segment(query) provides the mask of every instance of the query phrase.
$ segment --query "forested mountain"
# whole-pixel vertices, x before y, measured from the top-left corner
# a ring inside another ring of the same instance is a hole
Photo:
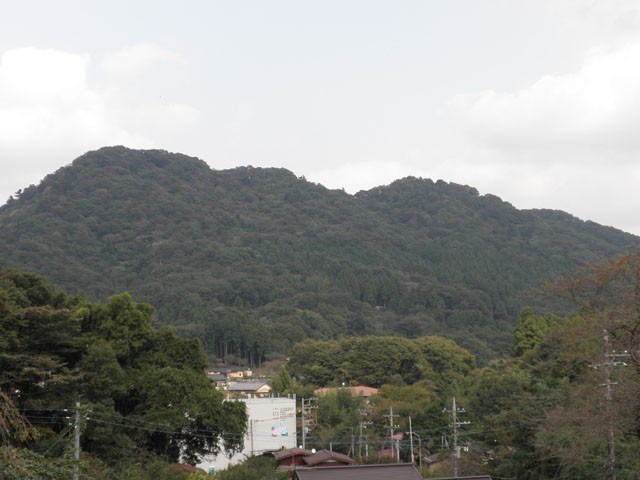
[[[348,336],[395,334],[410,337],[444,334],[477,354],[480,362],[510,350],[514,322],[524,305],[540,309],[539,288],[562,273],[587,263],[626,253],[629,246],[640,244],[639,237],[554,211],[517,209],[493,195],[480,195],[472,187],[411,177],[353,195],[309,182],[284,169],[247,167],[216,171],[199,159],[157,150],[142,151],[113,146],[88,153],[43,180],[39,185],[26,188],[0,208],[0,266],[37,271],[62,288],[100,300],[124,290],[157,307],[157,323],[175,325],[181,334],[200,337],[212,357],[232,357],[254,363],[270,353],[287,353],[293,344],[305,338],[328,340]]]

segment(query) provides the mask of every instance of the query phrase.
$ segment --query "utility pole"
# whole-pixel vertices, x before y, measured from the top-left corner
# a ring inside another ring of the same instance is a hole
[[[301,418],[302,440],[302,446],[303,450],[306,450],[306,435],[307,425],[313,424],[314,420],[308,420],[307,417],[311,412],[311,410],[318,407],[312,404],[318,399],[314,398],[301,398]]]
[[[458,460],[460,457],[460,448],[458,445],[458,427],[464,425],[471,424],[467,421],[462,422],[457,420],[457,413],[464,413],[467,411],[464,409],[458,408],[457,409],[455,395],[452,400],[452,406],[451,410],[443,410],[452,416],[453,450],[452,460],[453,468],[453,477],[456,478],[458,477]]]
[[[409,416],[409,422],[410,442],[410,453],[411,464],[414,465],[414,459],[413,440],[413,436],[412,425],[411,416]]]
[[[390,407],[390,413],[384,416],[389,418],[389,424],[388,428],[390,432],[390,438],[392,458],[394,457],[394,428],[399,426],[394,424],[394,418],[400,415],[394,415],[392,407]],[[396,456],[398,464],[399,462],[399,448],[396,448]]]
[[[252,418],[250,421],[250,431],[251,451],[251,456],[255,455],[254,454],[254,421]]]
[[[612,371],[615,366],[625,366],[628,364],[618,359],[625,358],[629,358],[630,354],[626,351],[619,353],[610,350],[609,333],[606,329],[603,329],[604,355],[604,360],[602,364],[593,365],[594,368],[602,367],[605,375],[605,382],[603,385],[605,388],[605,407],[607,416],[608,428],[607,436],[608,456],[607,476],[612,480],[616,480],[616,465],[614,435],[614,422],[613,420],[614,412],[612,400],[612,386],[617,383],[611,381],[611,377]]]
[[[74,462],[73,471],[73,480],[79,480],[79,470],[80,448],[80,403],[76,402],[75,416],[74,431],[74,453],[73,458]]]
[[[363,431],[368,425],[372,425],[370,421],[364,421],[364,419],[369,413],[369,409],[359,409],[360,420],[358,427],[359,432],[358,441],[358,455],[361,460],[362,456],[362,446],[364,438]],[[368,457],[368,449],[366,449],[367,455]]]
[[[305,419],[306,413],[305,398],[301,398],[301,415],[302,445],[302,449],[306,451],[306,423]]]

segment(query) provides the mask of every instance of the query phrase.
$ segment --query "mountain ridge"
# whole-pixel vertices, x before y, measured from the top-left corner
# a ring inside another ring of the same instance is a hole
[[[330,190],[282,168],[241,167],[217,171],[198,158],[156,150],[133,150],[122,147],[106,147],[81,156],[0,207],[0,264],[40,272],[56,285],[98,299],[125,290],[156,306],[158,322],[175,324],[183,334],[201,337],[215,358],[230,350],[241,358],[262,358],[268,353],[284,353],[299,339],[398,332],[410,336],[426,333],[446,334],[486,359],[509,350],[510,330],[520,309],[527,305],[546,307],[531,291],[561,274],[585,264],[625,253],[628,246],[640,245],[640,237],[552,210],[521,210],[491,194],[480,195],[475,188],[443,181],[409,177],[351,195],[341,190]]]

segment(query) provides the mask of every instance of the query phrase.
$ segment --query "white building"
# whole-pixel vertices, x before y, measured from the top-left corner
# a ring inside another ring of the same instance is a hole
[[[243,461],[251,455],[260,455],[267,451],[278,450],[282,448],[296,448],[296,405],[295,396],[290,397],[249,398],[236,400],[246,403],[248,418],[247,432],[244,438],[244,449],[240,452],[228,457],[223,451],[216,456],[212,455],[205,457],[198,467],[210,472],[216,472]]]

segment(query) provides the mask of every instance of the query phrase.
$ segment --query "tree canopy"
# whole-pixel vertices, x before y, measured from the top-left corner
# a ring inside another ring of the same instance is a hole
[[[512,351],[512,323],[525,305],[566,314],[567,308],[555,308],[537,295],[536,287],[577,266],[625,253],[627,246],[640,244],[638,237],[577,219],[565,213],[540,210],[520,210],[492,195],[481,195],[472,187],[411,177],[352,195],[311,183],[284,169],[243,167],[230,170],[211,170],[202,160],[157,150],[131,150],[118,146],[89,152],[48,177],[39,185],[29,187],[0,209],[0,261],[3,266],[35,270],[60,287],[103,303],[114,292],[127,291],[155,307],[158,322],[175,326],[181,336],[200,338],[210,358],[257,365],[270,354],[287,354],[292,345],[306,338],[325,340],[347,336],[400,335],[410,338],[432,335],[447,336],[474,353],[481,364]]]
[[[135,301],[126,293],[111,296],[105,304],[93,303],[55,291],[36,275],[13,270],[0,270],[0,400],[0,431],[3,444],[28,445],[33,452],[64,457],[68,443],[59,441],[70,432],[67,419],[79,403],[82,410],[82,450],[112,466],[129,463],[129,457],[157,456],[171,462],[181,460],[195,463],[204,453],[217,452],[221,443],[228,451],[240,448],[247,417],[242,403],[223,403],[222,393],[214,388],[205,376],[206,358],[199,340],[179,338],[169,326],[157,329],[152,326],[152,307]],[[22,455],[18,449],[12,455]]]

